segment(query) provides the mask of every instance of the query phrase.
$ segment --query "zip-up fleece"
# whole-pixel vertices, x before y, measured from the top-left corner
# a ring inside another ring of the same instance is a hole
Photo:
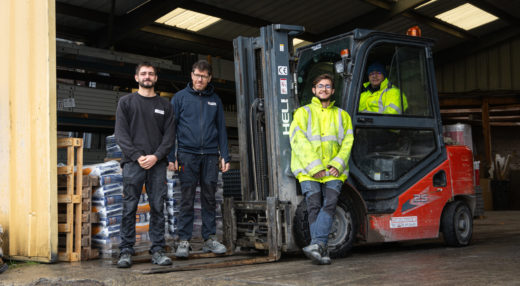
[[[186,88],[180,91],[172,98],[171,102],[174,111],[177,139],[177,145],[168,156],[169,162],[175,162],[177,151],[195,154],[219,154],[226,162],[230,161],[228,149],[227,133],[225,128],[224,113],[222,103],[219,97],[214,91],[214,87],[209,83],[204,91],[197,91],[192,88],[192,83],[189,83]]]

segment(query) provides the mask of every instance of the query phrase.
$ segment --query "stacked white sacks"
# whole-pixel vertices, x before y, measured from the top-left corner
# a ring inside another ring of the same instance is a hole
[[[90,175],[99,177],[100,187],[93,189],[92,200],[92,212],[96,214],[95,216],[99,217],[99,223],[92,223],[92,242],[93,246],[99,248],[102,256],[111,255],[113,244],[118,244],[120,240],[119,237],[122,212],[122,205],[123,181],[121,173],[121,169],[117,161],[110,161],[105,163],[89,166],[91,170]]]
[[[122,156],[122,150],[116,142],[115,135],[111,135],[106,137],[106,144],[107,158],[121,158]]]

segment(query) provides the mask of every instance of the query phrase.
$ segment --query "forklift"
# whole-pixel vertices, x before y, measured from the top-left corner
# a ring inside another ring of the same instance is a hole
[[[464,246],[470,244],[473,228],[473,215],[476,205],[472,152],[466,146],[448,146],[444,144],[432,53],[433,40],[418,37],[358,29],[298,49],[293,54],[292,39],[305,30],[301,26],[271,25],[260,29],[260,37],[239,37],[234,40],[235,74],[236,81],[242,201],[232,203],[231,245],[269,251],[269,257],[279,259],[282,252],[296,252],[310,243],[310,237],[305,201],[298,183],[290,169],[291,153],[289,129],[294,111],[299,107],[309,103],[312,98],[312,80],[323,72],[333,75],[335,80],[334,104],[350,113],[354,130],[354,143],[349,162],[350,174],[341,191],[328,244],[331,257],[345,257],[355,243],[372,243],[437,238],[442,231],[445,242],[452,246]],[[359,112],[359,98],[367,78],[367,67],[376,61],[386,67],[388,80],[401,91],[401,100],[407,100],[407,108],[399,115]]]
[[[307,207],[298,182],[290,170],[291,151],[289,130],[294,110],[312,101],[312,80],[321,73],[333,74],[335,85],[334,104],[350,113],[354,130],[354,143],[349,161],[350,174],[340,193],[328,245],[331,257],[344,257],[349,254],[354,244],[389,242],[437,238],[442,234],[446,243],[451,246],[467,246],[471,241],[476,203],[472,151],[465,146],[448,146],[444,144],[432,53],[433,40],[418,37],[358,29],[302,47],[293,52],[292,39],[305,30],[300,26],[275,24],[261,28],[259,37],[239,37],[234,40],[234,54],[240,160],[241,200],[224,199],[223,214],[223,234],[229,257],[237,259],[217,259],[209,262],[151,270],[151,273],[240,265],[278,261],[283,253],[296,253],[311,242],[307,214]],[[386,67],[388,80],[400,90],[401,100],[408,102],[401,114],[366,113],[359,110],[359,98],[367,78],[367,67],[376,61]],[[241,256],[242,251],[250,251],[261,255]]]

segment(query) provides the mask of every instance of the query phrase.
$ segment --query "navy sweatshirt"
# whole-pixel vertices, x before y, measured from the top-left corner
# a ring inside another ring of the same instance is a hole
[[[204,91],[195,91],[190,82],[187,87],[176,94],[171,101],[174,110],[177,140],[177,150],[183,152],[194,154],[219,154],[226,162],[230,161],[228,149],[227,133],[225,126],[224,113],[222,103],[219,97],[214,91],[214,87],[209,83]],[[176,159],[176,151],[174,147],[168,158],[169,162],[174,162]]]
[[[136,161],[141,155],[155,155],[159,161],[165,159],[173,146],[175,135],[173,109],[167,100],[158,96],[152,97],[145,97],[140,95],[136,92],[123,96],[119,101],[116,113],[115,136],[118,144],[122,150],[123,156],[120,164],[123,165],[127,162]]]

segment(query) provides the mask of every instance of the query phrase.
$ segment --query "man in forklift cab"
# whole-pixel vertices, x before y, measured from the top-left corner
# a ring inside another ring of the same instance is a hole
[[[294,114],[294,118],[290,128],[290,141],[292,150],[291,161],[291,170],[299,181],[307,204],[308,217],[311,237],[311,243],[302,249],[306,256],[316,264],[331,264],[327,245],[328,239],[334,216],[338,199],[343,183],[348,178],[348,162],[354,138],[353,133],[351,119],[347,112],[335,106],[332,97],[334,93],[333,77],[328,74],[322,74],[315,78],[312,89],[314,96],[311,103],[297,109]]]
[[[388,80],[385,67],[380,62],[374,62],[367,68],[367,74],[369,81],[363,84],[362,92],[360,96],[359,107],[358,111],[364,113],[374,113],[400,115],[407,109],[408,105],[406,97],[402,94],[402,105],[401,102],[401,91]],[[404,104],[404,110],[402,107]]]

